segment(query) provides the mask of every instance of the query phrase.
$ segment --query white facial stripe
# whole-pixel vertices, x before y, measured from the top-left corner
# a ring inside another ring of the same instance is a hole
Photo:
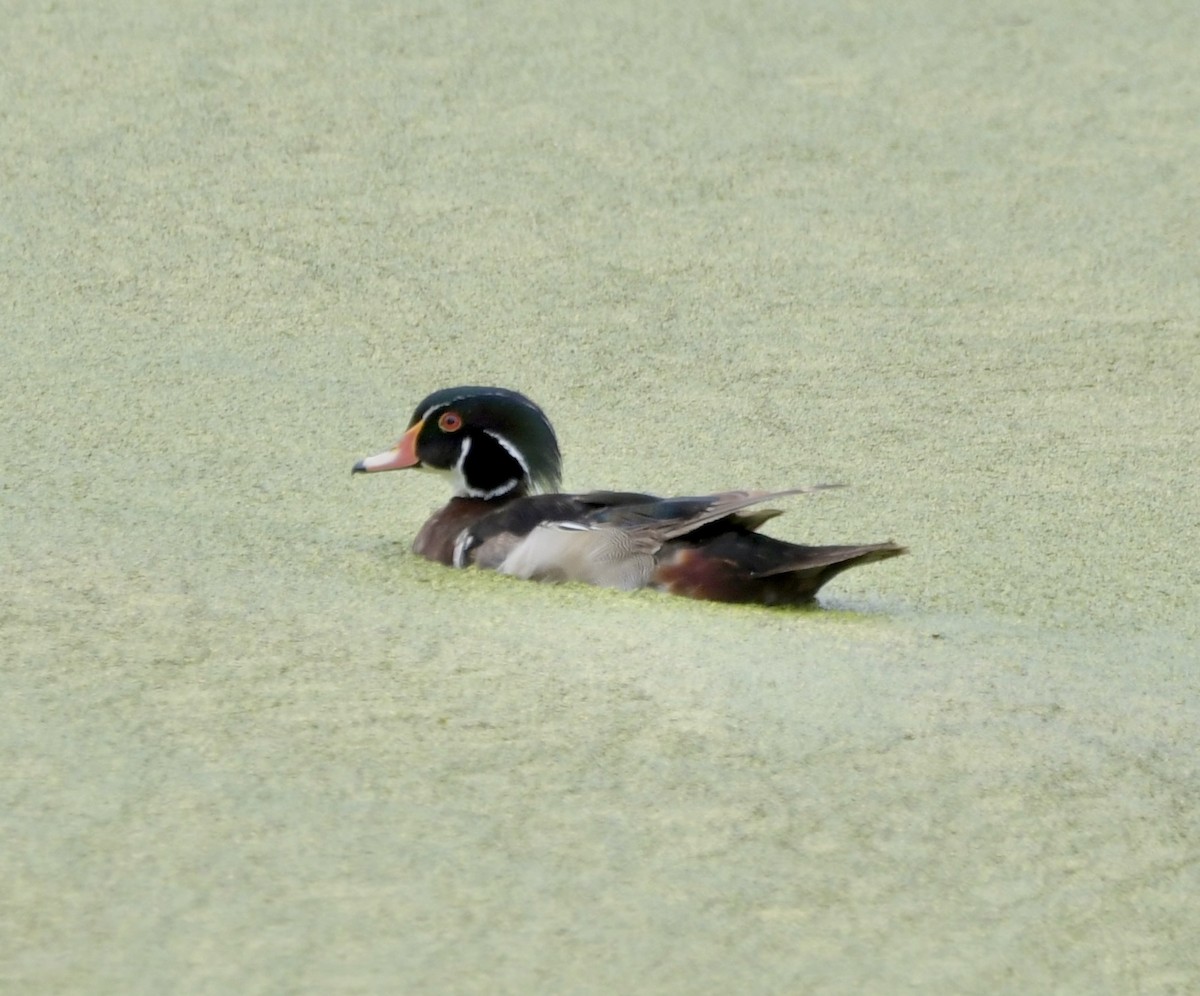
[[[484,432],[498,442],[518,463],[521,467],[527,479],[532,480],[532,476],[528,463],[518,449],[504,436],[492,430],[484,430]]]
[[[488,500],[502,495],[514,489],[520,482],[518,478],[513,478],[490,490],[485,490],[471,487],[467,482],[463,468],[471,446],[471,440],[469,436],[463,436],[459,457],[451,471],[453,494],[458,497],[470,497]]]
[[[443,401],[431,406],[421,415],[420,420],[423,421],[427,420],[434,411],[440,408],[447,407],[470,396],[468,395],[459,395]]]
[[[492,394],[465,394],[455,396],[441,401],[434,405],[432,405],[421,415],[420,420],[424,422],[436,410],[443,407],[447,407],[465,399],[483,396],[488,397],[499,397],[502,395]],[[533,411],[538,411],[537,407],[526,400],[518,398],[511,398],[507,400],[512,400]]]
[[[454,496],[475,496],[472,489],[467,485],[463,468],[472,443],[469,435],[462,438],[459,457],[451,470],[453,492]]]
[[[468,489],[469,496],[485,499],[491,499],[504,494],[514,489],[520,481],[514,478],[489,491],[483,491],[479,489]]]

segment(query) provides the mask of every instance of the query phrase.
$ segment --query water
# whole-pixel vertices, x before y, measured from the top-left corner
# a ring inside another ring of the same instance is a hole
[[[684,9],[626,31],[589,14],[587,31],[499,7],[483,48],[468,11],[424,19],[376,10],[357,18],[181,7],[158,24],[116,6],[96,14],[41,13],[21,22],[5,162],[17,194],[5,209],[6,390],[0,468],[4,686],[5,988],[15,991],[614,991],[1179,991],[1193,985],[1197,840],[1196,507],[1200,300],[1180,249],[1197,235],[1181,206],[1196,187],[1194,113],[1167,114],[1193,61],[1185,23],[1155,34],[1155,78],[1112,93],[1100,68],[1140,66],[1141,13],[1112,11],[1113,30],[1078,31],[1064,14],[966,22],[930,3],[910,19],[768,9],[722,29]],[[416,401],[439,386],[490,381],[527,391],[560,428],[568,485],[680,492],[846,481],[847,490],[792,500],[768,531],[801,542],[903,541],[912,555],[839,576],[818,611],[776,612],[452,572],[407,556],[407,542],[443,494],[427,475],[350,479],[352,462],[395,438]],[[531,67],[513,74],[502,40]]]

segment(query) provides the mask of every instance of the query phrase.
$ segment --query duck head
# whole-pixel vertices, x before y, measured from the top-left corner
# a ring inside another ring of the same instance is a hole
[[[359,461],[352,469],[357,474],[417,467],[450,473],[455,496],[488,500],[515,497],[533,492],[558,490],[561,473],[561,459],[555,432],[541,409],[519,392],[497,387],[465,386],[439,390],[429,395],[416,407],[405,434],[392,449]]]

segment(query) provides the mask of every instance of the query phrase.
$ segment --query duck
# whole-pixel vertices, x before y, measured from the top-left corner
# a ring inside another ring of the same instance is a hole
[[[414,468],[436,471],[447,477],[453,494],[420,528],[411,547],[414,554],[453,568],[475,567],[529,580],[583,583],[626,590],[646,588],[688,597],[724,602],[787,606],[810,604],[827,581],[849,568],[883,560],[908,552],[896,543],[806,546],[760,534],[759,527],[782,512],[762,503],[842,486],[823,484],[772,491],[738,490],[698,496],[668,497],[621,491],[560,492],[562,461],[557,436],[545,412],[524,394],[507,388],[470,385],[435,390],[417,405],[402,437],[391,449],[357,461],[351,472],[365,474]]]

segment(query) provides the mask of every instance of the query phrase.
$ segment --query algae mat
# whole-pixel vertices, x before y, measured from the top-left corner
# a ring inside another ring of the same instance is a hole
[[[897,9],[834,4],[398,5],[9,5],[3,52],[0,241],[5,395],[0,453],[3,725],[0,981],[5,992],[1174,992],[1198,986],[1197,568],[1200,346],[1200,139],[1193,59],[1200,14],[1185,5],[972,9],[929,1]],[[352,481],[352,462],[390,442],[428,390],[460,382],[497,382],[533,394],[560,428],[568,485],[687,493],[844,480],[851,488],[790,503],[771,531],[802,542],[905,541],[913,555],[841,576],[815,612],[774,612],[450,572],[408,556],[407,543],[442,491],[419,473]]]

